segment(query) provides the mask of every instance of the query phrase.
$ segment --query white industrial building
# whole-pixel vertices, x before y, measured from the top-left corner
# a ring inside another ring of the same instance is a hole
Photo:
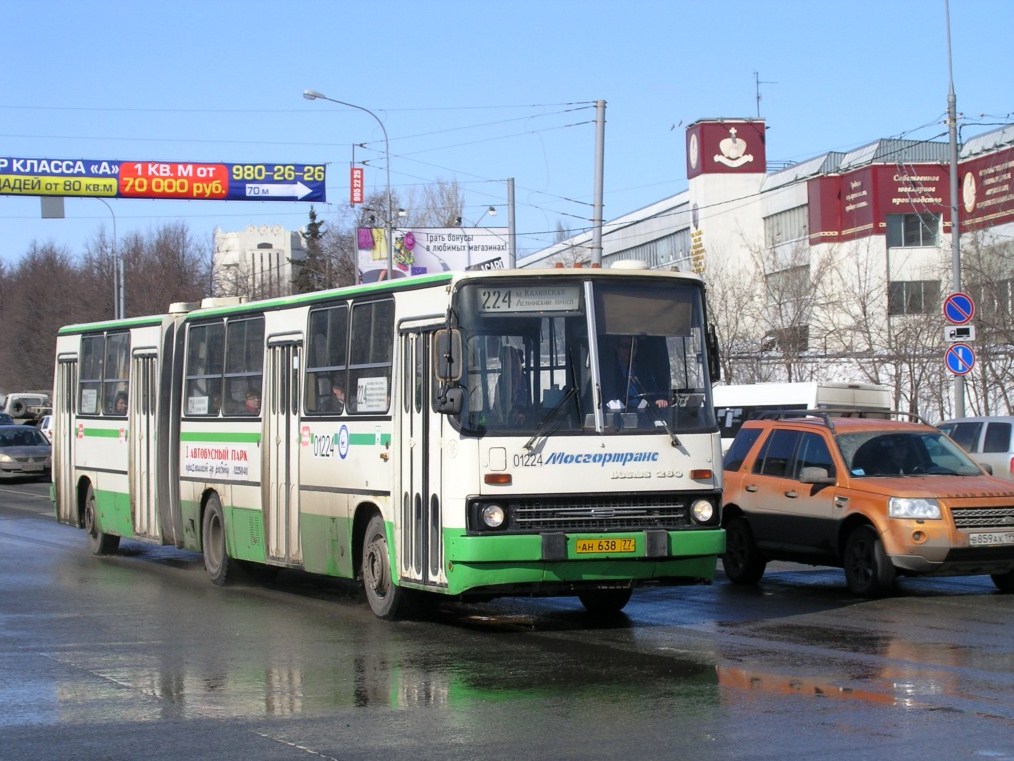
[[[602,225],[602,267],[621,259],[638,259],[652,268],[700,272],[709,282],[713,317],[718,321],[726,371],[736,383],[763,380],[861,380],[895,385],[899,403],[947,412],[944,320],[940,303],[953,289],[951,241],[950,152],[948,141],[880,140],[848,152],[830,152],[784,168],[767,165],[763,119],[703,119],[689,126],[686,133],[688,190]],[[962,290],[974,296],[981,315],[1012,314],[1010,253],[1004,253],[1014,231],[1014,127],[1009,126],[966,141],[958,153],[959,217],[963,262],[974,252],[1000,250],[998,274],[962,277]],[[591,262],[592,233],[585,233],[534,254],[519,264],[526,268]],[[1012,338],[998,335],[995,322],[980,325],[980,349],[994,349],[998,340],[1008,347],[993,358],[994,385],[1012,386],[1009,366],[999,363],[999,354],[1009,357]],[[914,326],[928,324],[930,332],[917,338],[926,370],[913,370]],[[1001,399],[979,399],[979,409],[1010,406],[1004,392]],[[985,328],[990,346],[981,344]]]

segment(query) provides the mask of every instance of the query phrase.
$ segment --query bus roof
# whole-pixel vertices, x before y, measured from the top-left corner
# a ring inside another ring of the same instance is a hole
[[[587,278],[640,278],[649,277],[698,282],[704,281],[697,273],[658,271],[639,269],[606,269],[591,267],[542,269],[511,269],[444,272],[348,286],[332,289],[252,301],[241,301],[233,303],[215,303],[215,299],[206,299],[199,305],[180,311],[170,309],[170,313],[185,314],[186,319],[279,309],[333,299],[372,294],[394,293],[431,287],[435,285],[450,284],[455,288],[466,281],[522,277],[536,279],[574,277]],[[70,335],[80,333],[157,325],[166,318],[165,314],[73,324],[61,327],[57,335]]]

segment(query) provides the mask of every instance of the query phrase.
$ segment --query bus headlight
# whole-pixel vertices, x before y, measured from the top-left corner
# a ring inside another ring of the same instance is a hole
[[[483,507],[480,514],[483,524],[488,528],[495,529],[503,525],[505,518],[505,510],[499,505],[495,504],[491,504]]]
[[[691,513],[694,521],[700,524],[707,524],[713,519],[715,512],[714,506],[710,501],[702,499],[697,499],[691,506]]]

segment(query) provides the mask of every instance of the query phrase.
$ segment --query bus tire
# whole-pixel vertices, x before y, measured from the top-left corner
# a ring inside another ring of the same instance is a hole
[[[619,614],[629,601],[632,595],[632,588],[606,588],[604,589],[589,589],[578,592],[578,597],[588,613],[597,616],[610,616]]]
[[[890,591],[894,583],[895,569],[886,555],[881,539],[876,530],[870,525],[861,525],[853,530],[846,541],[843,561],[847,584],[851,592],[858,596],[868,598],[882,597]]]
[[[376,616],[384,620],[392,620],[396,619],[407,592],[395,584],[391,572],[391,560],[383,517],[377,513],[370,520],[363,541],[361,574],[368,603]]]
[[[726,550],[722,557],[723,569],[728,579],[736,584],[753,585],[760,581],[765,571],[767,562],[761,554],[754,540],[749,523],[745,518],[737,516],[728,521],[726,528]]]
[[[202,522],[201,545],[205,568],[211,580],[215,585],[222,586],[229,581],[232,568],[232,564],[227,551],[224,515],[219,497],[215,494],[211,494],[207,501]]]
[[[99,529],[97,511],[97,506],[93,488],[89,485],[86,492],[84,508],[84,527],[87,533],[89,550],[95,555],[105,555],[115,553],[119,547],[120,536],[104,533]]]

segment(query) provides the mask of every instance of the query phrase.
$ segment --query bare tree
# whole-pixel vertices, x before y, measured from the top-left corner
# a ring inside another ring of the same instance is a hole
[[[411,190],[407,198],[406,218],[399,220],[399,226],[416,227],[455,227],[470,222],[462,219],[464,204],[463,194],[457,180],[438,179],[435,183],[423,186],[421,191]]]
[[[727,383],[745,383],[759,380],[761,374],[757,363],[761,332],[755,321],[749,319],[749,315],[758,313],[759,308],[755,303],[760,295],[756,286],[758,279],[752,267],[730,266],[729,259],[717,256],[709,259],[704,273],[708,286],[708,305],[710,319],[715,326],[720,348],[722,379]]]
[[[1014,407],[1014,295],[1014,244],[1008,241],[986,241],[980,233],[969,236],[962,252],[963,288],[970,293],[976,305],[975,324],[977,332],[976,351],[976,371],[968,378],[966,399],[974,412],[980,414],[1008,414]]]
[[[61,325],[105,317],[111,317],[111,313],[101,314],[90,301],[68,253],[49,244],[40,246],[34,242],[28,252],[3,278],[3,298],[0,302],[0,355],[9,359],[0,364],[0,387],[10,391],[51,388],[53,379],[55,337]],[[106,303],[111,304],[111,291]]]
[[[812,374],[811,363],[802,356],[811,349],[815,336],[811,337],[811,322],[819,311],[828,307],[821,302],[822,290],[815,285],[824,279],[830,267],[830,257],[817,253],[801,243],[793,245],[768,248],[755,248],[751,250],[754,270],[758,275],[764,295],[764,303],[751,302],[750,306],[761,308],[749,316],[762,330],[760,349],[771,363],[780,367],[782,379],[790,382],[802,380]]]

